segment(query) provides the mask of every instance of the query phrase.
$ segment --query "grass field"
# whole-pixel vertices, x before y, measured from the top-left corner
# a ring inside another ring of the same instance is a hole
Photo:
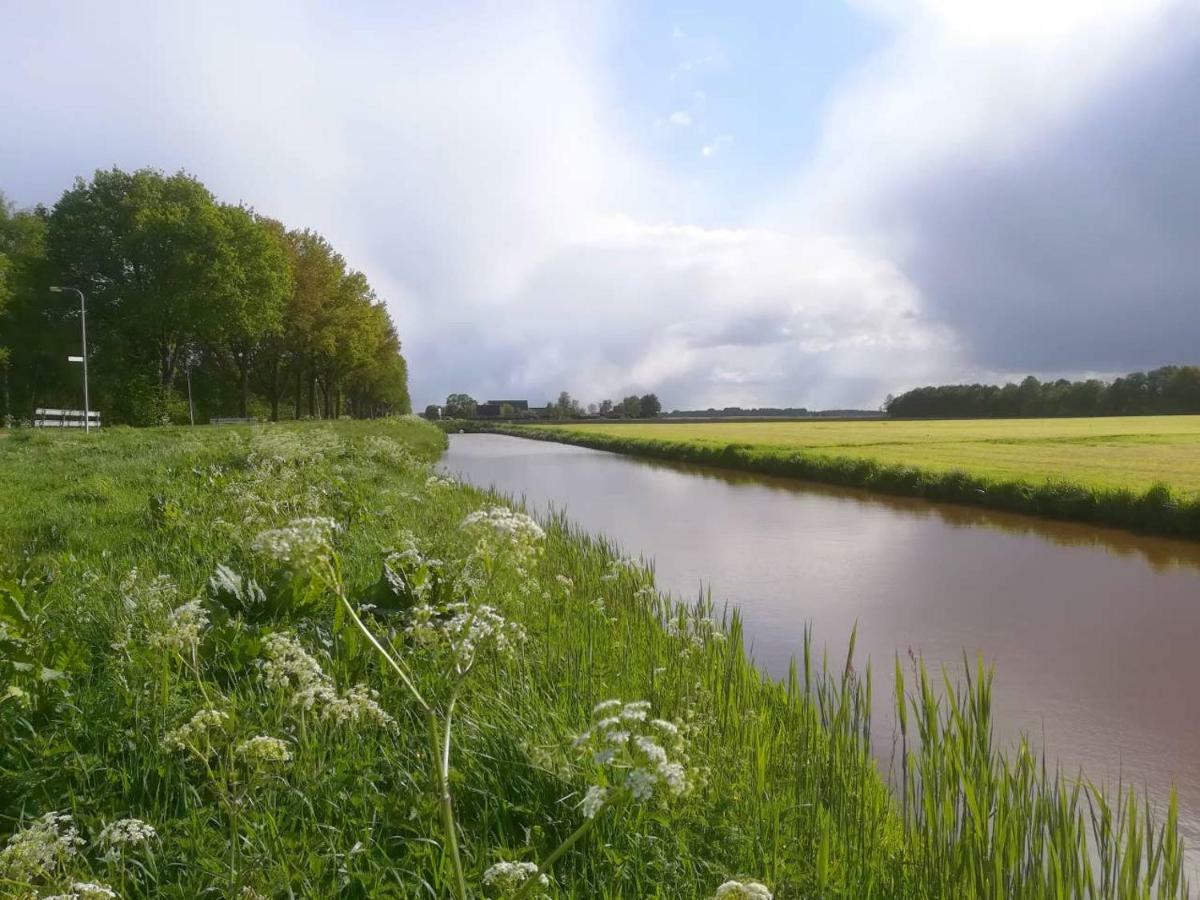
[[[766,682],[744,653],[738,618],[676,605],[656,590],[651,570],[557,520],[538,524],[492,496],[448,480],[430,467],[445,438],[425,422],[399,421],[229,428],[114,429],[94,436],[15,430],[0,446],[0,896],[8,898],[495,898],[915,898],[1186,897],[1175,809],[1145,810],[1132,794],[1112,797],[1057,773],[1025,745],[1005,756],[991,744],[990,677],[974,669],[960,686],[896,661],[900,731],[891,790],[869,752],[871,669],[802,658],[784,683]]]
[[[511,433],[563,439],[600,448],[809,478],[919,496],[1175,534],[1200,536],[1200,415],[1110,418],[922,421],[836,421],[661,423],[584,423],[555,426],[520,426]]]

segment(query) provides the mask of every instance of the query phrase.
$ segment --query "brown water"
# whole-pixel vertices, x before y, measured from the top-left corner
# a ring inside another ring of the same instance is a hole
[[[558,508],[587,530],[612,537],[631,555],[653,559],[660,588],[691,599],[703,585],[741,610],[754,657],[764,669],[780,676],[801,648],[806,622],[833,659],[844,658],[848,636],[857,621],[860,666],[866,655],[874,662],[877,711],[889,708],[894,653],[921,652],[928,662],[961,671],[963,650],[996,666],[994,709],[999,739],[1008,743],[1024,732],[1072,772],[1081,765],[1092,780],[1132,783],[1161,803],[1173,782],[1177,786],[1190,869],[1200,872],[1200,544],[1137,536],[1117,531],[690,466],[648,461],[576,447],[483,434],[453,435],[442,465],[474,484],[522,497],[536,509]],[[885,761],[891,746],[891,717],[876,715],[876,746]]]

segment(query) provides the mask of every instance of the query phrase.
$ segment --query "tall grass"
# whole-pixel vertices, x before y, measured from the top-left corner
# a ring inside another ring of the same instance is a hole
[[[545,535],[520,545],[463,523],[497,498],[433,475],[428,465],[443,441],[428,425],[404,422],[42,436],[14,435],[0,446],[0,482],[6,490],[0,537],[5,572],[0,589],[0,832],[18,839],[0,860],[0,896],[88,895],[75,883],[100,882],[126,897],[485,897],[503,889],[485,874],[502,860],[549,867],[546,893],[555,897],[710,897],[725,881],[762,882],[779,898],[1186,896],[1175,808],[1162,817],[1135,800],[1051,772],[1027,747],[1007,756],[992,747],[990,675],[974,668],[937,686],[919,664],[898,681],[902,755],[894,785],[882,778],[870,750],[871,668],[847,660],[816,660],[810,638],[784,681],[767,680],[746,656],[737,611],[717,616],[708,600],[682,606],[655,590],[652,571],[559,517],[543,523]],[[597,729],[593,707],[613,698],[643,702],[678,730],[688,790],[635,797],[622,792],[614,772],[572,746],[580,732]],[[450,633],[447,604],[461,600],[477,613],[485,603],[525,637],[510,653],[479,638],[467,656],[419,636]],[[99,838],[106,825],[128,817],[152,826],[156,836],[114,847]],[[585,798],[594,787],[613,802],[588,819]],[[316,516],[338,523],[331,533],[294,524]],[[52,811],[74,820],[32,824]]]
[[[960,471],[934,471],[915,466],[891,464],[865,458],[832,456],[785,446],[710,443],[577,431],[562,427],[506,426],[472,423],[472,430],[493,431],[525,438],[562,443],[627,454],[805,480],[1058,519],[1084,522],[1156,534],[1192,538],[1200,537],[1200,497],[1183,497],[1163,483],[1143,491],[1099,487],[1063,480],[1041,481],[987,477]],[[445,426],[452,429],[464,426],[455,421]]]

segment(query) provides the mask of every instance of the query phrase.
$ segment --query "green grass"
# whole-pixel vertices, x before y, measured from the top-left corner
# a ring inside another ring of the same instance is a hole
[[[1178,535],[1200,536],[1200,415],[1077,419],[708,423],[592,423],[555,426],[516,426],[510,433],[593,446],[598,448],[764,472],[1015,511]]]
[[[560,520],[545,523],[545,536],[463,523],[497,498],[430,475],[445,438],[429,425],[409,420],[224,429],[111,430],[99,435],[14,433],[0,445],[0,835],[24,835],[0,856],[0,896],[35,897],[65,892],[77,881],[103,882],[125,897],[485,897],[484,872],[498,860],[552,861],[551,897],[710,897],[726,879],[759,879],[781,898],[1186,896],[1174,807],[1159,816],[1118,791],[1111,801],[1081,780],[1059,776],[1025,746],[1004,755],[991,745],[990,676],[972,667],[961,685],[897,667],[903,728],[891,786],[869,752],[871,668],[802,658],[782,684],[766,680],[744,655],[739,618],[674,604],[654,589],[652,572]],[[609,698],[645,701],[682,736],[664,744],[686,774],[687,790],[635,799],[621,785],[639,751],[626,743],[615,762],[601,764],[572,745],[586,728],[601,742],[613,725],[593,725],[593,706]],[[525,637],[508,650],[481,628],[467,655],[452,615],[484,616],[484,604]],[[99,839],[105,824],[130,816],[154,826],[157,838],[109,853]],[[314,525],[303,543],[260,536],[304,517],[328,517],[339,525],[329,544]],[[308,660],[283,683],[279,659],[265,667],[282,636]],[[178,730],[203,708],[227,715],[212,731],[181,736]],[[51,812],[70,813],[83,845],[64,844],[65,823],[30,825]],[[282,739],[289,759],[254,757],[254,736]],[[588,820],[579,807],[590,788],[605,787],[609,805]]]

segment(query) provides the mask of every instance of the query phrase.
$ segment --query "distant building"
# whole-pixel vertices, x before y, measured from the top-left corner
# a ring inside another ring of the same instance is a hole
[[[502,414],[502,408],[507,407],[511,408],[510,416],[523,417],[529,414],[529,405],[527,400],[490,400],[477,405],[476,414],[477,418],[500,418]]]

